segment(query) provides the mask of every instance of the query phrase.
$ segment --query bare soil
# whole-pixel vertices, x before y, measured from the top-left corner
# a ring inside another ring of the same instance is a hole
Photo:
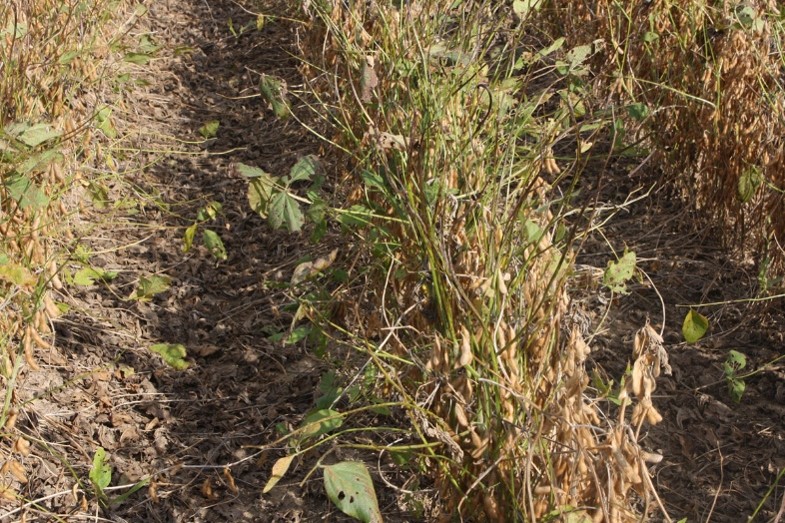
[[[268,21],[264,28],[234,35],[243,25],[257,23],[253,10],[286,16],[295,6],[218,0],[168,0],[149,3],[150,13],[128,37],[132,39],[146,32],[161,48],[155,59],[134,72],[139,82],[117,96],[117,127],[130,138],[125,155],[115,154],[125,182],[108,182],[110,200],[140,203],[84,213],[81,234],[93,265],[119,274],[115,280],[89,287],[73,287],[61,298],[71,310],[56,322],[56,352],[40,356],[42,370],[23,374],[18,395],[23,404],[18,425],[36,444],[27,464],[33,471],[22,493],[35,504],[0,506],[1,521],[59,521],[198,522],[233,521],[263,522],[344,521],[324,495],[319,473],[307,477],[313,458],[296,464],[276,489],[262,496],[272,463],[285,449],[258,451],[280,437],[276,425],[295,426],[314,403],[317,384],[331,364],[303,343],[285,346],[268,341],[269,335],[291,327],[290,297],[282,284],[305,254],[322,255],[333,248],[329,240],[314,246],[304,236],[272,231],[247,205],[246,182],[231,168],[234,162],[253,164],[273,173],[286,171],[301,155],[320,152],[320,144],[294,119],[278,120],[257,93],[260,73],[284,77],[292,90],[301,84],[295,54],[302,27],[282,19]],[[596,372],[619,380],[631,355],[633,334],[649,317],[658,330],[662,322],[674,375],[660,378],[655,403],[665,420],[644,435],[644,446],[665,456],[651,471],[669,515],[694,521],[739,522],[753,512],[785,464],[785,369],[781,363],[750,377],[741,404],[732,402],[722,379],[722,363],[731,348],[746,354],[753,370],[783,353],[784,317],[779,304],[735,303],[700,309],[711,321],[711,333],[696,345],[684,344],[679,329],[690,304],[744,299],[755,294],[758,277],[720,246],[711,231],[702,229],[675,197],[656,187],[651,197],[623,207],[602,231],[585,242],[578,263],[600,269],[626,247],[637,252],[639,265],[652,280],[631,285],[629,295],[613,297],[603,288],[574,288],[573,297],[597,333],[592,342]],[[130,485],[149,474],[154,481],[116,506],[101,509],[95,501],[71,492],[77,479],[85,483],[96,447],[107,449],[114,472],[112,485]],[[620,205],[630,193],[657,179],[646,167],[629,176],[635,165],[622,163],[584,175],[587,193],[598,194],[600,203]],[[218,262],[199,242],[190,253],[182,253],[183,230],[194,222],[198,209],[213,200],[224,206],[217,221],[208,225],[222,236],[229,258]],[[382,482],[375,461],[371,467],[386,521],[428,521],[428,516],[404,511],[400,493]],[[172,277],[171,289],[147,302],[127,300],[140,278],[153,274]],[[182,372],[171,369],[148,348],[155,343],[184,343],[191,366]],[[785,494],[780,485],[764,504],[757,521],[771,520]],[[208,120],[220,120],[217,138],[204,144],[197,130]],[[412,472],[391,470],[382,464],[399,487]],[[294,107],[299,119],[310,119],[308,109]]]

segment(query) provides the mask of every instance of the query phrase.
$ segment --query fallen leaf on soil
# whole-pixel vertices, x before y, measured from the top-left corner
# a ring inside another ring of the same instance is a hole
[[[283,477],[288,470],[295,456],[296,455],[287,455],[277,460],[272,468],[272,474],[262,492],[264,494],[268,493]]]
[[[0,469],[0,474],[5,474],[10,473],[19,483],[26,484],[28,481],[24,468],[18,461],[11,459],[13,460],[6,461],[4,465]]]

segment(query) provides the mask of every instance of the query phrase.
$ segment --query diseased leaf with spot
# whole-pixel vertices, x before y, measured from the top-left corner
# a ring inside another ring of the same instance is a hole
[[[625,251],[624,255],[617,261],[610,261],[603,275],[603,284],[608,287],[611,291],[623,294],[628,294],[626,283],[634,276],[636,265],[636,253],[633,251]]]
[[[365,523],[381,523],[382,519],[372,480],[365,465],[359,462],[346,461],[324,467],[324,481],[325,489],[329,499],[345,514]]]

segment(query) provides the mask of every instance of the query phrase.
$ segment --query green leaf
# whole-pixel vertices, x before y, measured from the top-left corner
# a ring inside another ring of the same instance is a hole
[[[141,277],[135,293],[130,298],[142,301],[149,301],[154,295],[167,291],[171,283],[171,278],[164,276],[153,275],[149,277]]]
[[[368,226],[371,222],[371,218],[373,215],[373,211],[360,204],[356,204],[348,209],[342,211],[338,218],[339,222],[346,226],[361,227]]]
[[[49,125],[41,123],[32,126],[26,129],[22,134],[18,136],[18,139],[30,147],[34,147],[48,141],[61,136],[61,131],[52,129]]]
[[[299,232],[304,222],[304,217],[297,201],[288,192],[278,192],[272,196],[269,203],[268,210],[269,213],[268,220],[270,224],[275,230],[285,224],[288,232]]]
[[[642,121],[649,115],[649,111],[648,107],[645,103],[640,102],[634,103],[628,106],[627,109],[628,114],[634,119],[638,121]]]
[[[206,139],[210,139],[216,137],[220,124],[219,120],[210,120],[203,125],[199,130],[200,135]]]
[[[303,429],[301,433],[303,438],[316,437],[336,430],[342,426],[343,422],[343,415],[339,412],[329,409],[321,409],[307,415],[303,421],[302,425]]]
[[[739,178],[737,189],[738,196],[742,203],[748,202],[754,195],[763,182],[763,177],[759,167],[753,166],[746,169]]]
[[[98,447],[94,455],[92,466],[89,473],[89,478],[99,493],[102,493],[110,485],[112,473],[111,467],[108,463],[106,453],[102,447]]]
[[[208,249],[215,258],[221,260],[226,260],[228,256],[224,245],[219,235],[215,232],[206,228],[203,232],[203,242]]]
[[[608,287],[611,291],[623,294],[627,294],[626,283],[633,277],[636,266],[636,252],[625,250],[624,255],[617,262],[609,261],[608,265],[603,276],[603,284]]]
[[[194,239],[198,224],[194,223],[186,229],[183,239],[183,246],[182,250],[186,253],[189,252],[192,247]]]
[[[285,119],[290,115],[290,109],[287,100],[287,90],[285,82],[281,79],[267,75],[262,75],[260,82],[260,90],[265,99],[269,102],[277,118]]]
[[[189,363],[184,359],[187,355],[185,346],[181,344],[160,343],[160,344],[151,345],[150,350],[155,353],[159,354],[167,364],[177,370],[184,370],[189,367]]]
[[[96,119],[98,123],[98,127],[104,134],[106,136],[111,139],[115,138],[117,136],[117,132],[111,122],[111,116],[112,110],[108,107],[104,107],[100,109],[96,115]]]
[[[87,286],[95,285],[96,281],[109,281],[117,277],[117,272],[113,271],[105,271],[99,268],[85,267],[76,272],[73,276],[73,281],[74,285]]]
[[[49,199],[45,193],[33,182],[27,176],[12,176],[5,184],[9,194],[13,199],[17,201],[21,209],[31,208],[35,210],[40,210],[48,205]]]
[[[301,157],[294,166],[290,170],[288,183],[292,183],[298,181],[310,181],[316,173],[320,166],[319,161],[314,155],[306,155],[308,156]]]
[[[706,317],[691,309],[685,317],[682,327],[682,333],[685,339],[689,343],[695,343],[703,337],[707,331],[709,326],[708,320]]]
[[[262,169],[257,167],[247,165],[239,162],[236,166],[237,171],[244,177],[253,179],[261,177],[266,178],[271,178],[271,175]]]
[[[125,55],[124,60],[129,63],[132,63],[138,65],[143,65],[147,64],[150,60],[151,56],[144,53],[130,52]]]
[[[372,481],[367,469],[363,463],[347,461],[324,467],[324,478],[325,490],[330,500],[345,514],[365,523],[381,523],[382,519]]]

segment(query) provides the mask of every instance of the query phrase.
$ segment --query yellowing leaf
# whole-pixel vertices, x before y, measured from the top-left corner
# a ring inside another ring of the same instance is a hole
[[[262,492],[264,494],[268,493],[283,477],[288,470],[295,456],[296,455],[287,455],[277,460],[272,468],[272,474]]]
[[[14,263],[0,264],[0,280],[3,280],[18,286],[34,286],[37,280],[33,274],[28,269],[21,265]]]
[[[695,343],[703,337],[707,331],[709,326],[708,319],[704,316],[691,309],[685,317],[682,328],[682,332],[685,339],[688,343]]]

